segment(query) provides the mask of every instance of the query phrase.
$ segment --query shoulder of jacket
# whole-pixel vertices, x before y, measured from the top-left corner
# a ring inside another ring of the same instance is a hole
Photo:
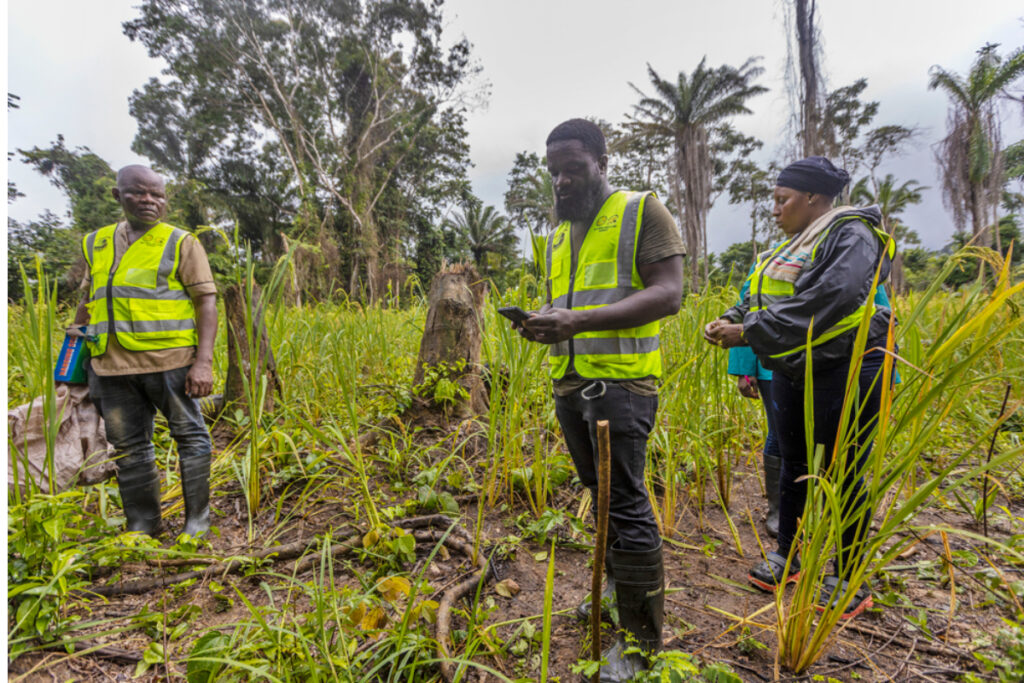
[[[865,248],[872,251],[876,248],[877,242],[873,227],[868,223],[859,217],[845,220],[842,224],[831,228],[820,244],[819,249],[825,254],[832,254],[838,249],[844,250]]]

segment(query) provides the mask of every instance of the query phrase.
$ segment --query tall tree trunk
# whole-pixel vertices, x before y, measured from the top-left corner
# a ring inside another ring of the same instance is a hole
[[[706,221],[710,191],[711,164],[707,148],[707,132],[700,127],[689,127],[684,131],[678,144],[680,148],[680,157],[682,164],[681,173],[684,189],[686,226],[697,246],[695,258],[699,260],[704,282],[707,283]],[[700,288],[696,266],[693,277],[694,291]]]
[[[892,261],[890,275],[891,290],[894,295],[902,295],[906,293],[905,275],[903,265],[903,258],[902,251],[897,249],[896,255]],[[895,223],[883,216],[882,223],[882,228],[895,242]]]
[[[796,0],[796,29],[800,72],[802,87],[801,110],[801,138],[804,157],[822,154],[823,150],[820,135],[819,71],[816,59],[817,39],[815,28],[815,16],[816,4],[815,0]]]
[[[903,253],[898,251],[893,260],[892,265],[891,280],[893,293],[896,295],[902,295],[906,294],[906,288],[905,273],[903,265]]]
[[[282,388],[264,320],[265,308],[260,287],[254,283],[251,319],[251,330],[246,321],[246,299],[244,287],[238,284],[231,285],[224,291],[224,302],[227,321],[227,345],[228,365],[223,404],[225,408],[233,406],[242,409],[246,414],[250,414],[250,402],[247,381],[254,393],[259,390],[259,384],[264,376],[268,379],[263,404],[264,414],[273,411],[275,392],[280,397]],[[258,345],[251,344],[252,334],[259,335]],[[252,359],[252,346],[256,348],[256,358]],[[254,362],[257,371],[252,372]]]
[[[751,214],[751,235],[752,257],[752,266],[757,263],[758,251],[758,246],[756,238],[756,232],[757,222],[756,218],[757,208],[756,200],[752,205]]]
[[[677,151],[675,169],[672,175],[671,186],[673,197],[673,201],[680,216],[679,224],[687,253],[686,266],[689,272],[690,280],[690,291],[695,292],[699,290],[698,267],[699,247],[691,230],[684,203],[681,178],[681,170],[682,166],[681,153]]]
[[[366,280],[367,286],[366,290],[367,302],[372,304],[377,302],[380,296],[380,290],[381,272],[379,254],[379,250],[373,249],[366,252],[365,256],[366,266]]]
[[[972,236],[982,235],[976,242],[976,246],[991,246],[992,241],[990,235],[986,234],[986,212],[984,206],[984,187],[979,183],[972,182],[970,185],[970,204],[972,223]]]
[[[998,253],[1002,254],[1002,250],[998,211],[998,201],[992,201],[992,227],[993,235],[992,235],[995,248]]]

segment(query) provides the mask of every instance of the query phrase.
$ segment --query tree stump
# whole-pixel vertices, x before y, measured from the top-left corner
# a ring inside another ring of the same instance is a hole
[[[418,400],[406,413],[406,417],[421,418],[433,417],[434,424],[447,424],[450,419],[462,420],[484,414],[488,408],[488,397],[482,374],[480,359],[484,300],[487,292],[487,285],[470,264],[456,264],[442,269],[432,280],[428,297],[429,306],[415,371],[414,388]]]
[[[252,361],[251,355],[250,332],[246,324],[246,306],[244,286],[234,283],[225,290],[224,299],[227,333],[227,344],[228,366],[222,406],[226,408],[233,406],[241,408],[246,414],[250,414],[249,398],[245,378],[252,377],[250,370]],[[265,309],[261,289],[253,282],[253,310],[251,315],[253,331],[259,335],[256,382],[263,376],[267,377],[267,388],[262,411],[267,414],[273,410],[275,392],[280,396],[282,388],[264,320]]]

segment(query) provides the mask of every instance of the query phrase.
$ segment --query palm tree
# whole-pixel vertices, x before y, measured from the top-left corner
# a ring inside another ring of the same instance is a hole
[[[1017,49],[1004,62],[996,52],[997,44],[987,44],[978,51],[978,56],[966,77],[934,65],[930,70],[929,89],[942,89],[952,101],[947,124],[948,134],[938,145],[937,158],[943,177],[944,199],[953,212],[957,228],[963,230],[970,215],[972,231],[982,245],[988,246],[992,238],[983,234],[989,225],[997,223],[996,211],[1003,183],[1000,144],[999,100],[1008,97],[1004,90],[1024,73],[1024,48]]]
[[[464,241],[471,254],[478,271],[482,273],[486,271],[488,253],[505,254],[516,244],[516,237],[513,229],[505,217],[498,213],[494,206],[482,206],[478,201],[467,205],[462,211],[446,221],[447,225]]]
[[[919,184],[916,180],[909,180],[898,186],[894,174],[887,174],[883,180],[879,181],[872,177],[864,177],[855,184],[851,191],[851,201],[856,204],[874,204],[878,206],[882,215],[882,226],[900,245],[919,242],[916,232],[911,230],[900,221],[898,217],[908,206],[922,202],[922,191],[928,188]],[[892,286],[894,291],[900,294],[905,293],[905,280],[902,262],[902,249],[898,249],[892,268]]]
[[[543,275],[545,266],[547,233],[556,225],[554,205],[554,193],[551,177],[540,158],[536,154],[521,152],[517,156],[508,180],[509,188],[505,194],[505,208],[510,216],[510,222],[518,223],[520,228],[525,227],[529,233],[535,273],[539,278]]]
[[[692,263],[703,259],[705,281],[707,276],[706,241],[706,221],[711,202],[711,191],[714,169],[713,146],[725,120],[735,115],[752,113],[745,103],[750,97],[765,92],[767,88],[751,83],[765,70],[756,64],[760,58],[750,58],[739,69],[726,65],[708,69],[705,56],[691,74],[680,72],[675,83],[662,79],[648,63],[648,73],[656,94],[649,97],[634,85],[630,84],[641,97],[640,103],[634,106],[633,129],[637,132],[671,141],[675,159],[672,187],[676,206],[681,207],[684,215],[684,238]],[[696,266],[691,268],[691,284],[694,291],[700,286]]]

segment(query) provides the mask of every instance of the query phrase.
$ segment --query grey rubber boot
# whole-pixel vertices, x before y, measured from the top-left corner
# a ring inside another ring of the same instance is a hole
[[[139,531],[154,537],[160,530],[162,522],[160,500],[160,478],[155,463],[151,461],[140,465],[126,466],[119,465],[117,475],[118,484],[126,520],[126,531]]]
[[[602,655],[609,663],[601,667],[599,680],[603,683],[624,683],[648,668],[647,656],[639,654],[626,654],[625,650],[634,645],[648,655],[661,651],[664,614],[664,579],[662,549],[660,544],[655,548],[639,551],[612,548],[612,563],[616,580],[616,596],[620,628],[629,635],[629,642],[621,634],[616,638],[616,643]]]
[[[195,537],[203,534],[209,530],[209,478],[211,457],[209,453],[204,455],[180,459],[179,464],[185,509],[185,523],[182,533]]]
[[[602,620],[611,621],[611,613],[608,607],[615,600],[615,582],[611,562],[610,551],[606,551],[605,560],[605,585],[600,595],[602,608]],[[588,592],[585,597],[577,607],[574,613],[579,621],[590,622],[592,605],[590,592]]]
[[[780,482],[781,458],[775,456],[763,455],[765,475],[765,490],[769,508],[768,515],[765,521],[765,526],[768,534],[773,538],[777,537],[779,528]]]

